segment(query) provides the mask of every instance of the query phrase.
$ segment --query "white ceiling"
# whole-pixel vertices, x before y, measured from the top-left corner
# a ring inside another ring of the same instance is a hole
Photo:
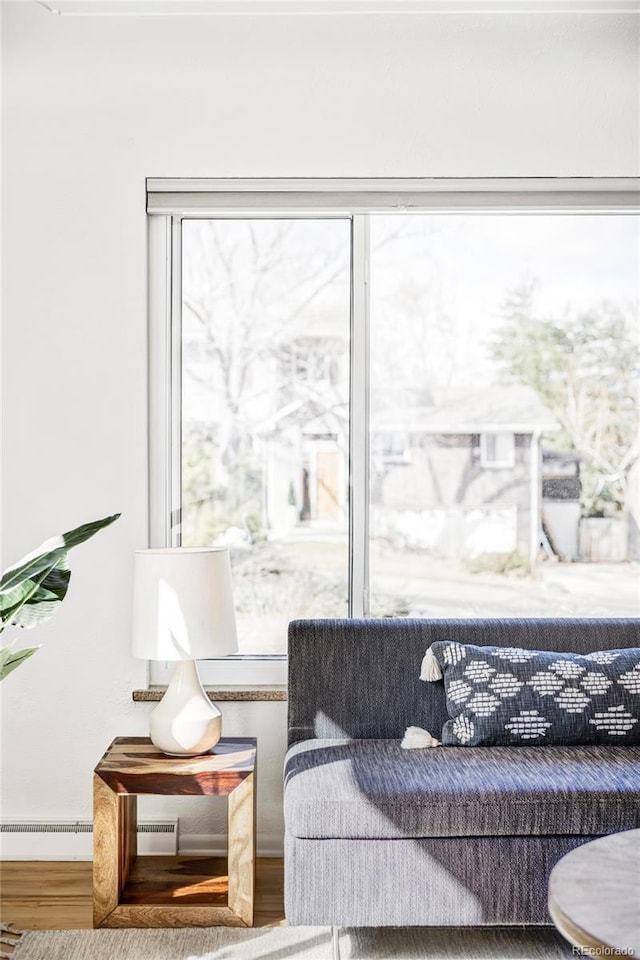
[[[376,13],[418,14],[509,13],[569,13],[640,14],[640,0],[35,0],[52,13],[64,16],[195,16],[238,15],[360,15]]]

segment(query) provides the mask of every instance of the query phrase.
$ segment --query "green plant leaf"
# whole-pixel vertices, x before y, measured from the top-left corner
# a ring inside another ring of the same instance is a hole
[[[9,623],[25,628],[33,626],[51,616],[56,608],[56,603],[61,602],[66,594],[70,577],[70,571],[53,567],[43,572],[38,579],[26,581],[0,597],[0,618],[3,625],[0,632],[4,629],[4,624]]]
[[[100,530],[114,522],[120,515],[119,513],[108,517],[82,525],[68,532],[56,537],[50,538],[34,551],[21,559],[18,563],[7,569],[0,580],[0,611],[5,610],[4,598],[11,590],[29,580],[36,581],[43,572],[57,567],[62,568],[66,559],[66,554],[70,548],[84,542]]]
[[[4,573],[0,582],[0,619],[2,624],[11,623],[24,628],[31,628],[50,618],[66,595],[71,573],[66,567],[68,549],[82,542],[118,518],[119,514],[83,525],[58,537],[52,538]]]
[[[4,572],[0,581],[0,633],[4,629],[4,625],[8,623],[24,628],[31,628],[49,619],[55,612],[67,593],[71,574],[66,566],[68,550],[88,539],[100,530],[114,522],[121,514],[117,514],[82,525],[58,537],[52,538]],[[11,645],[0,649],[0,681],[36,651],[38,647],[22,649],[14,654]]]
[[[40,647],[26,648],[14,652],[11,645],[0,649],[0,681],[8,675],[22,663],[37,651]]]

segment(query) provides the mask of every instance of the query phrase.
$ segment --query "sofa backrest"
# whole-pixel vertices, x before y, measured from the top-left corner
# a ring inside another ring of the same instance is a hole
[[[409,725],[421,726],[438,736],[447,718],[443,683],[425,683],[419,679],[422,656],[433,641],[446,640],[483,645],[505,646],[579,653],[640,646],[640,621],[636,619],[371,619],[295,620],[289,626],[288,740],[290,745],[300,740],[319,737],[338,738],[401,738]]]

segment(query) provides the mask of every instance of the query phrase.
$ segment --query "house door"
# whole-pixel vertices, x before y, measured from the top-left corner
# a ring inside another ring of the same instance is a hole
[[[340,508],[338,492],[339,476],[339,454],[334,451],[325,451],[316,453],[316,519],[324,521],[337,521],[340,516]]]

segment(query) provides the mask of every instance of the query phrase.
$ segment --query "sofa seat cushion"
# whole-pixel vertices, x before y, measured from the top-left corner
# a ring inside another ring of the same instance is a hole
[[[361,740],[316,739],[299,742],[290,749],[285,759],[285,818],[288,835],[300,838],[406,838],[539,835],[599,835],[640,827],[640,747],[584,746],[441,748],[405,751],[397,740]]]

